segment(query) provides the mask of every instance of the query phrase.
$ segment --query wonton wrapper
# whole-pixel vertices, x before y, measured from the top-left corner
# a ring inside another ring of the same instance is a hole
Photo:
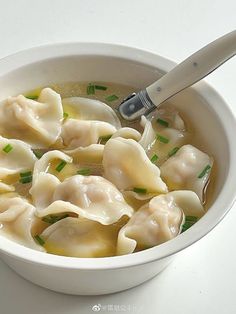
[[[0,105],[0,134],[8,138],[16,138],[30,144],[34,148],[46,148],[55,143],[61,131],[61,123],[63,116],[63,112],[61,98],[56,92],[49,88],[44,88],[41,92],[37,101],[28,99],[22,95],[15,97],[10,97]]]
[[[68,217],[57,222],[45,229],[41,236],[45,242],[44,246],[48,253],[76,257],[101,257],[112,256],[116,254],[116,241],[118,232],[118,228],[116,225],[104,226],[97,222],[91,220]]]
[[[84,147],[79,147],[69,150],[65,150],[65,153],[73,157],[74,162],[79,163],[90,163],[101,164],[102,162],[104,149],[104,145],[100,144],[91,144],[91,145]],[[126,138],[133,139],[137,141],[139,141],[141,137],[141,134],[136,130],[131,128],[125,127],[126,128],[121,128],[113,134],[111,138],[121,137]]]
[[[34,164],[37,159],[33,152],[32,151],[29,145],[20,140],[8,139],[5,138],[0,136],[0,179],[1,179],[9,175],[11,175],[30,170],[34,167]],[[3,150],[7,145],[11,145],[12,149],[7,153]]]
[[[68,97],[70,98],[65,98],[62,100],[63,106],[67,107],[72,108],[74,113],[75,113],[76,118],[82,120],[94,120],[106,122],[112,125],[117,129],[121,128],[121,125],[119,120],[114,110],[110,107],[104,103],[100,101],[92,99],[79,97]]]
[[[96,176],[88,176],[76,175],[67,179],[62,183],[55,177],[49,174],[41,173],[33,186],[31,190],[35,205],[38,210],[36,214],[40,217],[49,215],[68,212],[77,214],[78,216],[96,221],[102,224],[107,225],[115,223],[123,216],[131,217],[133,210],[125,201],[121,193],[116,188],[114,185],[102,177]]]
[[[40,173],[42,173],[46,172],[49,166],[51,161],[57,159],[64,161],[67,163],[72,163],[72,158],[64,153],[58,150],[54,150],[46,153],[38,160],[35,163],[33,173],[33,184],[32,189],[34,189],[34,185],[37,180]]]
[[[68,150],[75,149],[82,147],[86,147],[92,144],[97,144],[100,137],[109,136],[116,132],[116,128],[110,124],[106,122],[99,121],[85,120],[67,119],[64,125],[63,123],[61,136],[64,144]]]
[[[141,250],[155,246],[165,242],[177,236],[181,231],[185,215],[192,215],[200,218],[204,213],[204,210],[199,199],[195,193],[190,191],[175,191],[164,195],[160,195],[153,198],[149,201],[149,203],[143,206],[133,215],[129,221],[120,231],[118,236],[117,251],[118,255],[128,254],[132,253],[136,249]]]
[[[142,146],[132,139],[124,139],[119,137],[119,138],[110,139],[105,146],[103,157],[104,176],[121,190],[133,190],[134,187],[147,189],[148,193],[158,194],[167,192],[167,187],[160,177],[160,169],[152,163],[148,158]]]
[[[37,222],[37,218],[35,216],[35,208],[30,204],[26,200],[19,197],[7,197],[7,194],[0,197],[0,234],[18,243],[26,246],[33,249],[41,251],[45,251],[42,246],[38,245],[34,240],[31,233],[32,229]]]
[[[86,147],[80,147],[70,150],[65,150],[65,153],[72,157],[74,162],[77,163],[90,163],[101,164],[102,162],[104,147],[104,145],[100,144],[92,144]]]
[[[181,190],[185,189],[194,191],[203,202],[204,198],[204,189],[209,179],[210,171],[209,171],[201,178],[197,178],[208,164],[212,167],[213,163],[213,159],[206,154],[195,147],[191,145],[183,145],[176,154],[168,159],[161,167],[161,174],[163,178],[167,184],[170,190]]]
[[[115,138],[120,137],[127,139],[132,139],[136,141],[139,141],[141,138],[141,134],[135,129],[127,127],[122,127],[113,134],[111,138]]]

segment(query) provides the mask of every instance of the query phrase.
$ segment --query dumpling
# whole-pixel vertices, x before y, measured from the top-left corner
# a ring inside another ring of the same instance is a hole
[[[1,195],[0,198],[0,221],[3,222],[7,222],[15,220],[22,212],[28,208],[29,204],[29,203],[19,197],[9,197],[6,195]]]
[[[28,99],[22,95],[15,97],[10,97],[0,105],[0,134],[8,138],[13,138],[20,139],[29,144],[34,148],[46,148],[55,143],[61,131],[61,121],[63,117],[63,112],[61,98],[56,92],[49,88],[44,88],[41,92],[37,101]]]
[[[38,210],[36,214],[40,217],[54,214],[71,212],[69,213],[74,213],[81,217],[93,220],[105,225],[112,224],[118,221],[123,216],[131,217],[133,210],[125,201],[121,193],[118,191],[114,185],[102,177],[96,176],[88,176],[76,175],[69,178],[61,183],[50,174],[43,174],[48,176],[44,178],[42,173],[39,178],[31,190],[35,204]],[[43,192],[43,191],[47,185],[47,191]]]
[[[183,210],[185,217],[189,216],[193,216],[198,218],[199,220],[205,213],[205,211],[203,206],[202,205],[198,196],[195,192],[188,190],[180,190],[178,191],[169,192],[168,194],[169,196],[174,199],[175,203]]]
[[[7,195],[2,195],[0,198],[0,235],[4,235],[8,238],[28,247],[41,251],[45,251],[42,247],[36,243],[32,235],[32,229],[36,228],[37,220],[35,216],[35,208],[30,204],[26,200],[19,197],[7,197]]]
[[[168,159],[161,167],[161,175],[163,179],[167,184],[170,190],[180,190],[185,189],[194,191],[199,197],[204,202],[204,190],[206,186],[209,179],[210,172],[213,164],[213,159],[206,154],[195,147],[191,145],[183,145],[176,154]]]
[[[150,159],[154,156],[158,156],[156,158],[155,164],[160,165],[166,160],[169,156],[174,155],[179,148],[186,143],[188,135],[185,131],[169,127],[169,123],[165,120],[159,120],[166,122],[168,126],[165,127],[157,124],[156,120],[150,121],[145,117],[143,115],[141,123],[144,127],[144,131],[141,138],[139,142],[145,150],[147,154]]]
[[[60,184],[60,180],[55,176],[49,173],[48,173],[40,172],[42,173],[37,174],[37,178],[34,178],[33,184],[30,190],[30,194],[32,195],[33,204],[37,209],[38,210],[46,208],[51,202],[52,200],[52,196],[54,192],[56,187]]]
[[[33,181],[32,186],[30,190],[30,194],[32,195],[33,202],[37,209],[47,207],[50,202],[52,193],[55,191],[56,186],[60,184],[60,180],[55,176],[49,173],[47,173],[50,163],[54,160],[58,159],[67,163],[72,163],[72,158],[60,151],[55,150],[46,153],[38,160],[36,162],[34,166],[33,175]]]
[[[101,137],[105,137],[112,136],[116,132],[116,128],[112,125],[106,122],[100,121],[85,120],[67,119],[65,123],[63,124],[61,136],[66,147],[69,150],[78,148],[79,147],[86,147],[92,144],[98,144]]]
[[[139,132],[135,129],[127,127],[123,127],[121,128],[114,133],[111,138],[121,137],[124,138],[128,139],[132,139],[136,141],[139,141],[141,139],[141,135],[140,132]]]
[[[142,194],[132,191],[122,191],[122,193],[126,201],[134,210],[138,210],[139,208],[145,204],[152,198],[156,196],[156,194],[152,194],[148,193]]]
[[[10,139],[10,140],[0,136],[0,179],[1,179],[9,175],[12,175],[29,170],[31,170],[34,166],[34,164],[37,159],[31,149],[29,145],[19,140]]]
[[[43,231],[41,236],[45,242],[44,247],[48,253],[76,257],[103,257],[116,255],[116,242],[118,231],[118,226],[113,224],[114,225],[104,226],[97,222],[91,220],[69,217],[61,220],[53,224]]]
[[[141,121],[140,123],[143,128],[144,128],[143,133],[140,140],[139,139],[139,144],[143,147],[146,152],[148,152],[151,148],[154,143],[155,143],[156,137],[156,133],[153,128],[152,125],[151,121],[149,120],[144,116],[141,117]]]
[[[94,120],[106,122],[112,125],[118,130],[121,126],[120,122],[114,110],[103,102],[93,99],[84,98],[80,97],[70,97],[68,98],[64,98],[62,102],[63,104],[64,109],[74,113],[73,117],[77,119],[84,120]]]
[[[74,162],[79,163],[88,163],[101,164],[102,162],[104,149],[104,145],[102,144],[89,144],[91,145],[84,147],[80,147],[82,146],[72,149],[68,150],[68,149],[64,152],[72,157],[73,157]],[[131,128],[126,127],[122,128],[121,128],[114,133],[111,137],[112,138],[121,137],[126,138],[130,138],[139,141],[141,137],[141,134],[136,130]],[[94,138],[98,141],[98,137]],[[109,139],[108,137],[107,140]]]
[[[145,192],[150,193],[158,194],[167,192],[167,187],[160,177],[160,169],[152,163],[148,158],[142,146],[132,139],[124,139],[119,137],[119,138],[110,139],[106,144],[104,150],[103,158],[104,176],[121,190],[122,190],[145,189]]]
[[[46,153],[38,160],[35,162],[33,174],[33,187],[40,173],[48,172],[47,171],[51,162],[54,160],[58,159],[67,163],[72,163],[73,159],[69,156],[62,152],[57,150],[53,150]]]
[[[176,192],[171,192],[167,194],[157,196],[151,199],[149,203],[143,206],[134,214],[126,225],[119,231],[117,246],[117,255],[129,254],[137,250],[141,250],[155,246],[165,242],[177,236],[181,232],[185,215],[193,215],[200,218],[204,213],[204,211],[199,199],[195,193],[190,191],[178,191]]]
[[[101,164],[102,162],[104,147],[104,145],[100,144],[92,144],[86,147],[80,147],[70,150],[65,150],[65,153],[72,157],[74,162],[77,163],[90,163]]]

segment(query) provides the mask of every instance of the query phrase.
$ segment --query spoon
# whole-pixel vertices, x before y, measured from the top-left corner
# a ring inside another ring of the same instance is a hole
[[[208,75],[225,62],[236,54],[236,30],[235,30],[217,39],[193,54],[166,74],[145,89],[142,90],[137,93],[133,93],[123,100],[123,102],[119,105],[118,110],[124,120],[132,121],[141,117],[141,115],[147,114],[156,109],[165,101],[181,91],[197,82]]]

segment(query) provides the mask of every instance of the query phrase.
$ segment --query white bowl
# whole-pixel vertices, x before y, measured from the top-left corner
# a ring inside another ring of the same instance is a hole
[[[112,293],[133,287],[153,277],[166,267],[175,254],[197,241],[205,235],[218,224],[233,204],[236,193],[236,142],[234,138],[236,131],[236,125],[234,117],[227,105],[214,89],[204,82],[201,82],[174,97],[172,102],[177,106],[187,119],[193,122],[195,130],[202,138],[203,147],[207,144],[209,150],[214,157],[217,168],[214,191],[210,208],[203,218],[190,229],[172,240],[153,248],[129,255],[105,258],[76,258],[53,255],[40,252],[24,247],[5,238],[0,236],[0,251],[1,257],[12,269],[25,278],[43,287],[68,294],[93,295]],[[0,60],[0,100],[17,93],[53,83],[72,81],[106,81],[126,84],[139,88],[143,88],[171,69],[176,64],[157,55],[138,49],[108,44],[90,43],[68,43],[34,48],[13,55]]]

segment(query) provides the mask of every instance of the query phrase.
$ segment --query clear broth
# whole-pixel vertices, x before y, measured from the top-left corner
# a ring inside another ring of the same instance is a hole
[[[121,118],[117,110],[118,107],[122,100],[132,93],[137,91],[134,87],[120,84],[105,82],[89,82],[69,82],[49,85],[51,88],[61,95],[61,98],[74,97],[84,97],[99,100],[110,106],[119,116],[122,126],[131,127],[141,132],[142,132],[142,128],[139,123],[139,121],[131,122],[125,120]],[[56,160],[49,168],[49,170],[52,174],[57,175],[60,180],[62,180],[68,177],[81,168],[87,167],[91,169],[91,175],[102,175],[102,168],[96,165],[85,163],[80,163],[80,165],[67,165],[61,173],[57,173],[55,170]],[[198,135],[193,126],[195,122],[185,118],[184,114],[180,111],[179,113],[185,123],[187,132],[189,133],[189,139],[188,143],[197,147],[202,147],[202,143]],[[214,183],[217,178],[217,165],[215,161],[211,171],[210,181],[208,182],[207,191],[205,194],[205,199],[204,206],[207,211],[213,201],[212,196],[214,189]],[[87,88],[89,84],[101,86],[105,86],[106,90],[95,89],[95,93],[88,95]],[[62,109],[72,118],[76,118],[76,114],[72,106],[66,105]],[[24,93],[26,96],[31,95],[38,96],[42,88],[38,88]],[[118,99],[111,101],[107,101],[106,98],[112,95],[116,95]],[[206,145],[203,149],[209,156],[213,155],[208,150]],[[24,187],[23,192],[18,191],[26,196],[26,190]],[[162,107],[169,103],[171,104],[171,102],[164,102]],[[56,149],[56,146],[52,147]]]

